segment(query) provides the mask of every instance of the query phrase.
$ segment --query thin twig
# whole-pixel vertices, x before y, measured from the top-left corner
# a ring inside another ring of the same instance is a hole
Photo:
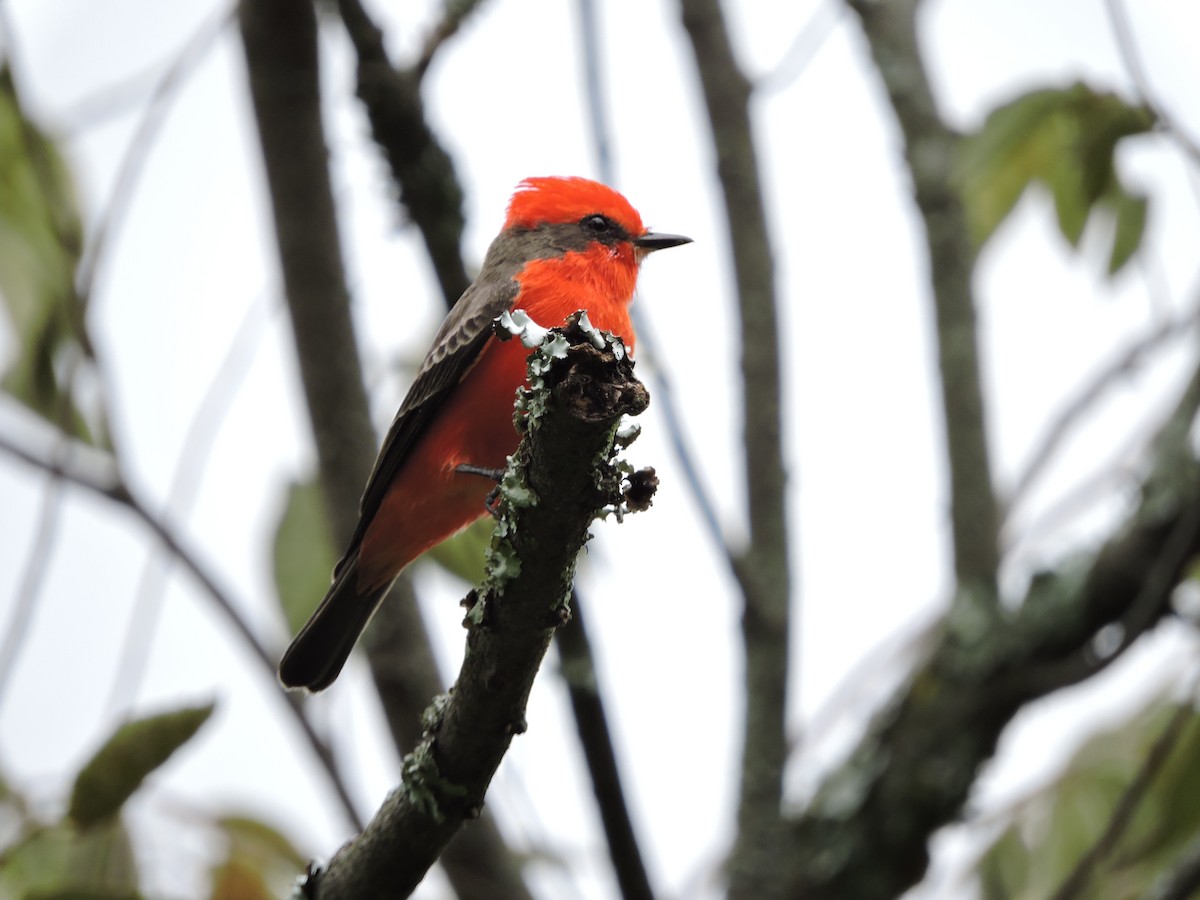
[[[1012,680],[1016,690],[1040,697],[1054,690],[1081,682],[1109,666],[1161,617],[1164,602],[1177,578],[1177,574],[1190,558],[1200,533],[1200,506],[1185,507],[1154,549],[1154,561],[1147,568],[1132,600],[1125,607],[1117,621],[1121,628],[1120,641],[1112,651],[1098,658],[1089,645],[1054,660],[1025,666]],[[1190,435],[1200,407],[1200,366],[1196,367],[1170,414],[1160,426],[1151,442],[1156,462],[1142,489],[1143,504],[1152,506],[1157,499],[1169,494],[1173,499],[1179,490],[1177,468],[1192,460]]]
[[[1165,871],[1145,896],[1145,900],[1194,900],[1200,890],[1200,837],[1195,837],[1176,859],[1173,865]]]
[[[184,547],[181,540],[167,523],[150,511],[149,507],[128,487],[111,456],[97,452],[102,461],[101,467],[94,464],[90,471],[68,457],[61,461],[49,460],[19,445],[4,435],[0,435],[0,450],[21,461],[125,507],[142,523],[198,583],[258,662],[274,681],[275,659],[258,640],[227,593],[219,587],[214,577],[201,565],[196,556]],[[275,694],[284,700],[326,773],[350,824],[357,829],[363,825],[346,786],[334,763],[330,748],[317,733],[296,696],[279,691]]]
[[[1031,454],[1028,462],[1017,478],[1006,503],[1006,518],[1027,494],[1031,486],[1044,471],[1065,439],[1077,423],[1088,413],[1110,388],[1132,373],[1146,360],[1150,353],[1197,324],[1200,319],[1200,307],[1196,307],[1182,316],[1162,323],[1132,343],[1106,367],[1098,373],[1063,407]]]
[[[589,635],[585,623],[585,603],[575,590],[572,603],[573,617],[555,636],[576,727],[603,826],[610,860],[622,895],[627,900],[653,897],[653,890],[629,812],[603,698],[599,687]],[[586,106],[591,127],[591,139],[601,182],[616,184],[614,145],[604,90],[603,57],[596,0],[579,0],[580,26]],[[650,366],[651,390],[659,406],[687,485],[724,560],[731,559],[710,500],[701,481],[682,430],[673,394],[663,368]],[[642,359],[656,357],[657,345],[641,304],[632,309]]]
[[[1136,45],[1131,24],[1122,0],[1105,0],[1105,7],[1121,59],[1139,95],[1140,101],[1152,110],[1164,129],[1174,137],[1194,163],[1200,164],[1200,144],[1179,126],[1173,115],[1167,112],[1157,100],[1156,94],[1149,82],[1147,71]]]
[[[632,306],[631,312],[638,340],[639,359],[650,361],[648,379],[662,423],[667,427],[668,442],[679,465],[684,484],[700,515],[700,520],[714,548],[734,573],[733,556],[720,523],[715,504],[706,486],[682,420],[673,384],[664,365],[653,364],[666,359],[647,311],[644,295],[641,303]],[[600,180],[609,185],[617,184],[614,147],[604,95],[598,25],[595,0],[580,0],[581,24],[581,43],[583,47],[585,97],[591,126],[592,141]]]
[[[572,618],[556,632],[555,641],[559,656],[561,676],[566,684],[579,740],[582,747],[617,882],[624,900],[653,900],[654,894],[629,811],[586,624],[585,607],[577,590],[573,590],[571,602]]]
[[[412,66],[412,71],[416,74],[418,81],[423,79],[434,58],[448,40],[457,33],[466,19],[482,5],[483,0],[444,0],[442,17],[426,37],[419,56]]]
[[[75,283],[82,314],[87,310],[100,263],[135,194],[137,184],[166,116],[185,81],[216,43],[216,39],[232,19],[235,6],[231,5],[216,14],[191,37],[158,82],[121,161],[109,199],[85,247],[76,275]]]
[[[184,435],[182,447],[168,491],[166,505],[178,522],[185,522],[201,486],[204,469],[221,425],[254,356],[254,343],[261,339],[263,322],[258,317],[263,305],[255,301],[248,308],[194,413]],[[142,568],[118,661],[118,669],[109,692],[108,708],[115,712],[122,704],[122,698],[133,695],[144,671],[171,567],[171,559],[162,560],[152,553]]]
[[[1178,743],[1185,727],[1195,716],[1193,699],[1200,682],[1198,678],[1193,680],[1187,700],[1180,703],[1166,725],[1150,747],[1141,765],[1121,796],[1110,815],[1104,831],[1084,854],[1054,894],[1052,900],[1071,900],[1083,893],[1100,863],[1111,855],[1131,824],[1137,809]]]
[[[578,6],[580,18],[580,41],[582,48],[584,88],[593,150],[596,156],[597,168],[601,182],[615,184],[615,168],[612,149],[612,139],[604,88],[604,79],[601,72],[602,51],[600,45],[600,28],[595,0],[579,0]]]
[[[758,78],[754,85],[755,94],[761,96],[777,93],[785,89],[799,79],[848,11],[844,4],[835,0],[826,0],[815,9],[798,32],[792,43],[777,64]]]
[[[50,474],[40,508],[32,546],[19,582],[11,616],[6,624],[3,641],[0,645],[0,704],[1,708],[29,629],[48,567],[48,561],[54,545],[60,521],[62,505],[62,479]]]

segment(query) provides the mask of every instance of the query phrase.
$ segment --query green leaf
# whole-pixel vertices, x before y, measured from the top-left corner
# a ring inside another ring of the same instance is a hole
[[[1110,202],[1115,218],[1113,244],[1108,266],[1108,274],[1112,276],[1122,269],[1140,246],[1146,225],[1148,201],[1146,197],[1121,191],[1111,198]]]
[[[435,563],[448,572],[470,585],[479,585],[484,577],[484,564],[492,533],[494,523],[489,516],[478,520],[464,530],[431,549],[422,557]]]
[[[294,844],[278,830],[260,820],[245,816],[231,815],[220,818],[217,822],[218,827],[224,832],[231,842],[231,854],[242,858],[255,860],[261,864],[280,862],[291,871],[302,869],[307,865],[308,858],[295,848]]]
[[[1079,169],[1069,164],[1055,165],[1047,172],[1044,180],[1048,183],[1052,193],[1059,229],[1072,247],[1077,249],[1089,216],[1091,204],[1086,195],[1086,190]]]
[[[261,873],[242,861],[231,859],[224,862],[213,870],[211,900],[271,900],[284,895],[272,891]]]
[[[189,740],[210,716],[214,707],[209,704],[201,707],[187,708],[126,723],[118,728],[80,772],[75,781],[68,812],[68,817],[81,827],[86,828],[115,815],[148,775],[168,760],[176,750]]]
[[[119,818],[112,818],[94,828],[81,832],[65,822],[30,832],[14,845],[5,849],[0,864],[0,897],[38,898],[60,900],[77,899],[132,900],[138,897],[137,870],[128,833]]]
[[[299,874],[306,870],[307,860],[282,833],[264,822],[244,816],[226,816],[216,823],[226,836],[229,846],[226,857],[212,872],[212,900],[254,900],[285,896]]]
[[[1061,777],[1041,794],[1024,803],[1009,826],[980,860],[977,872],[984,900],[1051,897],[1107,827],[1114,809],[1140,769],[1147,754],[1177,709],[1176,704],[1160,702],[1137,714],[1118,728],[1095,736],[1077,752]],[[1200,714],[1190,711],[1178,741],[1144,794],[1121,837],[1101,861],[1082,897],[1098,900],[1120,900],[1143,896],[1158,875],[1188,846],[1200,829],[1200,806],[1193,801],[1200,793]]]
[[[93,429],[67,392],[72,373],[93,357],[74,283],[82,244],[82,228],[70,172],[53,142],[24,116],[9,69],[0,66],[0,298],[17,338],[17,352],[0,374],[0,388],[71,435],[91,442]]]
[[[336,558],[329,532],[329,526],[323,496],[316,478],[301,482],[292,482],[289,486],[284,508],[277,523],[273,548],[273,566],[277,595],[291,634],[298,632],[330,585],[330,577]]]
[[[954,176],[965,205],[973,238],[981,247],[1004,221],[1028,187],[1038,182],[1052,193],[1059,229],[1072,247],[1078,248],[1083,232],[1098,205],[1114,210],[1119,218],[1108,270],[1113,274],[1139,249],[1145,218],[1145,201],[1125,189],[1116,172],[1114,163],[1117,146],[1124,138],[1150,131],[1156,120],[1147,107],[1128,104],[1116,95],[1096,92],[1081,82],[1066,89],[1042,89],[1022,95],[994,110],[978,132],[962,139]],[[1113,204],[1117,197],[1129,207]]]
[[[1055,113],[1061,102],[1057,91],[1043,90],[1028,94],[993,110],[980,131],[963,139],[960,145],[955,177],[963,197],[972,234],[978,245],[985,243],[1011,211],[1030,183],[1051,170],[1062,141],[1057,131]]]
[[[1019,887],[1029,879],[1029,852],[1015,827],[1010,827],[999,837],[979,864],[979,880],[983,900],[1009,900],[1019,895]]]

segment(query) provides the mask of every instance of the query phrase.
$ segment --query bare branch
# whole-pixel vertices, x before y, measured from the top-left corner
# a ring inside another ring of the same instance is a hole
[[[783,836],[781,813],[782,776],[787,753],[786,706],[791,630],[791,590],[786,509],[787,477],[783,460],[779,329],[774,269],[760,177],[750,123],[750,84],[735,59],[718,0],[681,0],[682,23],[691,44],[707,108],[731,244],[741,331],[740,359],[743,379],[742,421],[750,544],[734,565],[744,600],[742,631],[745,661],[746,717],[736,841],[729,867],[730,897],[768,898],[786,895],[775,873],[781,857]]]
[[[1196,325],[1200,318],[1200,306],[1176,319],[1165,321],[1134,342],[1104,368],[1065,405],[1047,429],[1022,472],[1018,476],[1006,503],[1006,513],[1011,513],[1052,459],[1063,441],[1082,417],[1087,414],[1109,389],[1131,374],[1146,361],[1152,351]]]
[[[1179,126],[1173,115],[1169,114],[1158,101],[1149,81],[1148,75],[1140,54],[1137,49],[1131,25],[1122,0],[1105,0],[1105,5],[1118,50],[1127,71],[1138,93],[1140,102],[1150,108],[1164,129],[1173,136],[1179,145],[1195,164],[1200,164],[1200,143]]]
[[[59,477],[51,474],[41,503],[32,546],[19,582],[12,612],[5,625],[3,640],[0,644],[0,703],[1,707],[27,635],[45,576],[48,571],[49,559],[57,536],[62,505],[62,485]]]
[[[184,524],[203,482],[204,469],[223,421],[252,362],[256,343],[262,336],[267,319],[265,298],[261,297],[248,308],[211,381],[193,413],[181,443],[182,449],[175,465],[165,503],[177,522]],[[152,636],[158,622],[158,614],[165,596],[164,585],[170,575],[172,562],[151,554],[144,564],[139,577],[125,635],[117,657],[117,670],[109,693],[108,708],[114,712],[122,707],[124,699],[134,697],[153,644]]]
[[[151,512],[149,506],[132,491],[122,477],[114,459],[108,454],[82,447],[70,442],[72,452],[64,454],[61,460],[48,459],[11,441],[8,437],[0,435],[0,450],[25,463],[127,508],[139,520],[198,583],[270,678],[274,681],[275,660],[253,633],[228,594],[218,586],[216,580],[200,563],[196,555],[187,550],[180,539],[165,521]],[[326,774],[350,824],[361,828],[361,823],[347,789],[335,765],[329,747],[316,732],[297,697],[279,691],[278,696],[285,702]],[[83,458],[77,458],[75,451],[81,451]]]
[[[133,199],[137,184],[167,113],[189,76],[216,43],[218,37],[233,18],[232,7],[219,11],[190,38],[155,87],[144,112],[122,158],[107,204],[85,247],[76,278],[76,290],[84,311],[88,306],[99,268],[110,243]]]
[[[529,405],[528,429],[506,475],[499,502],[500,516],[484,586],[469,596],[467,652],[455,687],[426,711],[426,737],[404,762],[404,783],[389,796],[364,833],[337,852],[327,869],[312,876],[305,890],[325,900],[378,896],[408,896],[452,836],[482,808],[485,792],[514,735],[525,731],[525,706],[533,681],[554,632],[569,613],[568,600],[577,554],[598,511],[621,502],[621,476],[610,461],[617,426],[623,414],[638,414],[649,401],[644,389],[633,377],[630,359],[595,349],[583,334],[575,334],[566,358],[554,360]]]
[[[918,47],[915,22],[919,0],[899,0],[881,5],[863,0],[845,0],[861,19],[864,33],[904,138],[906,160],[926,234],[935,308],[946,444],[950,475],[950,499],[955,571],[960,589],[982,589],[994,595],[999,556],[999,514],[992,480],[977,341],[975,303],[971,282],[976,256],[962,203],[947,177],[954,159],[958,137],[941,121]]]
[[[1163,873],[1159,879],[1145,896],[1145,900],[1188,900],[1195,897],[1200,888],[1200,836],[1191,842],[1175,861],[1174,865]]]
[[[357,92],[366,109],[374,139],[384,153],[403,204],[423,238],[447,306],[453,305],[469,284],[460,249],[464,221],[462,191],[452,161],[426,122],[418,71],[394,69],[386,54],[381,33],[358,0],[338,0],[338,9],[358,56]]]
[[[572,617],[556,632],[555,642],[559,657],[561,675],[567,687],[577,732],[584,754],[616,879],[624,900],[653,900],[654,895],[629,812],[586,625],[583,602],[578,591],[573,591],[571,601]]]
[[[358,496],[367,479],[376,448],[361,371],[359,355],[351,318],[321,115],[318,73],[316,16],[311,4],[276,0],[244,0],[238,11],[255,113],[269,187],[286,299],[291,319],[299,367],[316,444],[323,488],[335,543],[348,538],[358,520]]]
[[[580,40],[582,51],[583,81],[585,91],[586,105],[591,127],[591,142],[596,156],[597,168],[601,182],[612,185],[616,183],[612,146],[612,139],[605,99],[604,80],[601,73],[602,57],[600,42],[600,27],[595,0],[578,0],[580,24]]]
[[[653,898],[653,891],[630,816],[597,676],[581,598],[575,591],[572,602],[574,618],[555,635],[562,673],[570,696],[572,712],[604,831],[611,864],[624,899]],[[616,184],[613,142],[604,88],[603,57],[598,10],[595,0],[578,0],[586,104],[591,125],[591,136],[601,182]],[[714,547],[732,569],[732,554],[724,539],[713,503],[701,479],[679,415],[672,386],[663,366],[650,366],[650,384],[658,400],[661,420],[666,424],[669,441],[681,470],[686,488],[696,504]],[[631,309],[642,360],[660,358],[658,340],[647,317],[644,301]]]
[[[921,878],[929,861],[927,842],[934,831],[960,814],[980,766],[993,755],[1001,732],[1026,703],[1097,673],[1118,655],[1097,658],[1092,641],[1100,630],[1117,622],[1131,636],[1116,653],[1169,612],[1171,593],[1200,547],[1200,465],[1190,451],[1187,426],[1200,406],[1200,370],[1196,372],[1158,442],[1154,470],[1143,486],[1142,503],[1097,553],[1035,578],[1018,610],[1009,613],[984,596],[972,604],[970,594],[962,595],[945,620],[932,654],[888,707],[879,714],[849,760],[829,777],[795,825],[790,894],[814,900],[851,897],[863,900],[897,897]]]
[[[756,80],[754,91],[760,96],[776,93],[785,89],[798,80],[832,33],[834,29],[844,18],[847,11],[846,6],[839,0],[826,0],[813,11],[779,62]]]
[[[442,17],[427,36],[417,60],[412,64],[412,70],[419,81],[423,79],[435,56],[445,43],[457,33],[463,24],[482,4],[485,0],[444,0]]]
[[[665,367],[652,365],[654,361],[664,359],[656,332],[645,311],[646,304],[644,300],[631,308],[631,312],[638,337],[639,357],[652,363],[648,379],[657,400],[660,418],[667,427],[668,440],[679,466],[688,493],[696,505],[701,521],[715,549],[735,575],[733,553],[726,540],[712,499],[702,477],[676,402],[674,388]],[[584,69],[583,73],[587,104],[592,130],[592,137],[600,180],[608,184],[616,184],[613,144],[605,107],[598,27],[594,0],[580,0],[581,24],[581,42],[583,46]]]
[[[1085,891],[1099,864],[1112,853],[1130,825],[1139,805],[1176,746],[1187,724],[1195,714],[1193,701],[1197,685],[1194,681],[1188,696],[1178,707],[1150,748],[1135,775],[1121,796],[1109,817],[1105,830],[1086,852],[1054,894],[1052,900],[1073,900]]]

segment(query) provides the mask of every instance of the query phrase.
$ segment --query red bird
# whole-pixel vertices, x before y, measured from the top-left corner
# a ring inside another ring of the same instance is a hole
[[[620,336],[632,352],[635,339],[629,312],[640,262],[652,251],[688,243],[690,238],[647,231],[638,213],[621,194],[604,185],[578,177],[542,177],[521,181],[509,204],[504,227],[489,248],[481,272],[449,312],[391,426],[361,499],[359,524],[334,574],[330,590],[282,657],[278,674],[285,687],[321,691],[338,676],[358,637],[394,579],[416,557],[485,514],[485,500],[492,484],[459,468],[502,469],[519,442],[512,420],[515,390],[526,382],[526,350],[519,340],[499,341],[492,333],[492,321],[506,310],[522,309],[542,327],[560,326],[575,310],[586,309],[593,326]]]

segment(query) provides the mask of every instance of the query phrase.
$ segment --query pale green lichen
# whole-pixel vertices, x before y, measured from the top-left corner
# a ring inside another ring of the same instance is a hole
[[[441,797],[460,798],[467,796],[466,788],[444,778],[439,771],[433,751],[432,740],[423,740],[413,751],[405,756],[402,765],[402,783],[400,789],[414,807],[423,814],[440,824],[445,821],[445,814],[441,808]]]
[[[642,430],[640,423],[629,421],[623,421],[621,425],[619,426],[615,436],[615,445],[621,449],[627,449],[640,435]]]
[[[485,600],[485,595],[476,595],[475,600],[464,618],[464,626],[469,625],[476,627],[482,626],[484,622],[486,605]]]
[[[421,720],[423,731],[428,734],[434,734],[440,729],[449,700],[449,693],[443,693],[435,696],[422,713]]]
[[[536,429],[545,412],[549,394],[544,379],[554,360],[565,358],[571,346],[570,341],[561,334],[542,328],[520,309],[500,316],[496,322],[532,349],[527,364],[528,385],[517,390],[514,408],[514,424],[522,436]],[[521,561],[508,537],[514,528],[513,517],[518,510],[537,505],[538,497],[528,484],[523,465],[511,456],[499,486],[495,510],[497,521],[485,562],[487,582],[496,590],[502,591],[506,581],[518,576],[521,570]],[[592,462],[594,470],[604,473],[596,485],[601,497],[619,496],[622,483],[634,470],[626,463],[612,464],[614,446],[625,447],[641,433],[638,425],[630,424],[619,431],[615,423],[609,438]],[[609,332],[596,329],[583,310],[574,315],[580,329],[597,350],[609,349],[618,359],[624,358],[627,352],[622,340]],[[596,510],[598,519],[614,515],[619,521],[628,510],[619,501]],[[466,621],[479,626],[484,620],[484,599],[479,597],[466,616]]]

